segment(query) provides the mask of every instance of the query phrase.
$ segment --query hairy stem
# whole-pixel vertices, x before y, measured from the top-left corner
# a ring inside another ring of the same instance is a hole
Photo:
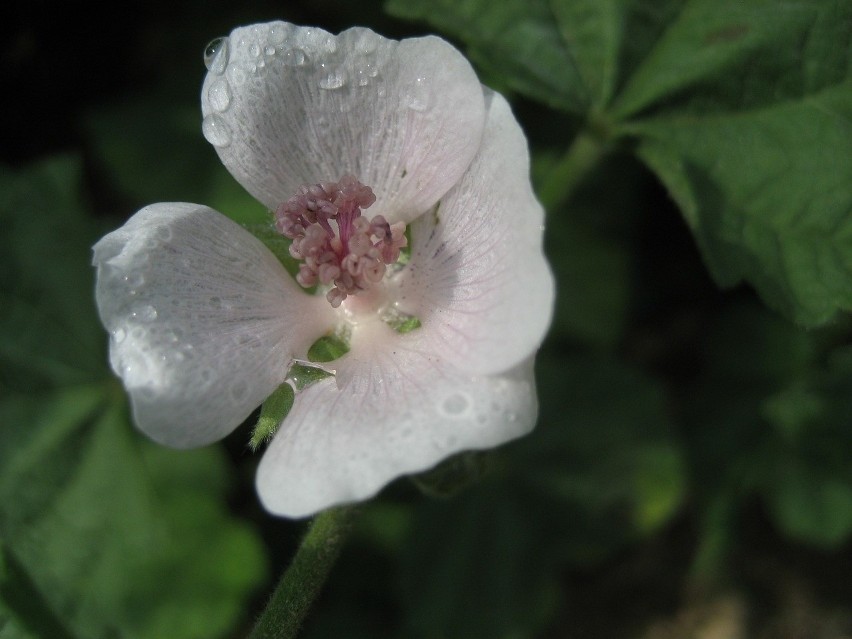
[[[249,639],[290,639],[296,637],[311,606],[321,590],[339,554],[354,520],[354,507],[340,507],[323,512],[312,521],[291,563],[285,571],[271,596],[266,608],[262,613]]]

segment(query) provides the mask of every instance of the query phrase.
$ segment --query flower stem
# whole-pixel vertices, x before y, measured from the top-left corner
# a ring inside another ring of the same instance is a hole
[[[584,128],[575,138],[568,150],[547,174],[538,190],[538,196],[543,205],[548,212],[553,212],[567,203],[577,187],[605,153],[607,146],[598,133]]]
[[[354,519],[355,508],[351,507],[342,507],[324,511],[312,521],[291,563],[282,576],[265,609],[258,620],[249,639],[290,639],[296,637],[311,606],[321,590],[341,550]]]

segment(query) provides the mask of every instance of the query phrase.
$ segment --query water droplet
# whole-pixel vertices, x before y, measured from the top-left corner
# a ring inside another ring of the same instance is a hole
[[[286,37],[285,31],[282,27],[276,26],[270,29],[268,37],[269,41],[274,44],[279,44],[283,43]]]
[[[142,322],[149,322],[155,320],[158,315],[157,311],[152,305],[147,305],[136,308],[136,310],[131,313],[131,317]]]
[[[112,332],[112,336],[113,340],[116,344],[120,344],[125,339],[126,335],[126,331],[122,328],[118,328]]]
[[[508,421],[511,422],[516,422],[518,418],[517,414],[511,411],[508,415]]]
[[[303,66],[307,61],[306,53],[302,49],[294,48],[284,52],[283,57],[284,64],[288,66]]]
[[[228,63],[229,51],[229,38],[221,37],[213,40],[206,46],[203,57],[206,68],[211,72],[218,75],[223,73]]]
[[[267,56],[271,56],[275,55],[277,49],[273,46],[267,46],[264,51]]]
[[[372,31],[361,31],[356,47],[359,52],[366,55],[373,53],[377,47],[379,39]]]
[[[248,50],[250,55],[254,57],[258,57],[260,54],[260,48],[258,44],[257,43],[253,43],[249,46]]]
[[[360,69],[356,72],[357,84],[360,86],[367,86],[370,81],[370,77],[364,69]]]
[[[429,108],[431,95],[430,87],[426,78],[421,77],[416,79],[414,83],[409,89],[407,95],[408,107],[414,111],[423,112]]]
[[[127,286],[134,289],[144,284],[144,277],[142,273],[137,272],[132,272],[122,277]]]
[[[173,235],[172,231],[169,227],[165,226],[157,227],[156,233],[158,237],[161,241],[166,242],[172,239]]]
[[[245,83],[247,76],[245,69],[235,63],[228,66],[227,75],[232,85],[238,87]]]
[[[470,404],[470,400],[464,395],[460,393],[456,393],[446,398],[442,405],[442,409],[445,414],[453,416],[458,416],[463,414],[468,408]]]
[[[221,112],[225,111],[229,106],[232,95],[228,83],[223,79],[219,79],[212,83],[208,90],[208,99],[211,106],[214,110]]]
[[[332,90],[338,89],[344,86],[346,82],[346,77],[342,69],[337,69],[329,72],[320,79],[319,86],[321,89]]]
[[[231,133],[229,127],[220,116],[213,114],[204,118],[202,125],[202,131],[205,139],[213,145],[219,147],[227,146],[231,141]]]

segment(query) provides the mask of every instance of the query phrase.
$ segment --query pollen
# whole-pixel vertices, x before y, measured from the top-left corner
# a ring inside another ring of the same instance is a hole
[[[369,219],[362,215],[362,210],[370,207],[377,200],[371,188],[364,185],[351,175],[345,175],[337,182],[327,182],[299,187],[298,193],[279,206],[275,213],[275,224],[278,231],[291,240],[290,253],[295,259],[303,261],[295,280],[306,289],[318,284],[331,287],[325,296],[335,309],[350,295],[356,295],[372,288],[384,278],[386,267],[399,259],[400,249],[407,245],[404,222],[397,222],[391,226],[381,214]]]

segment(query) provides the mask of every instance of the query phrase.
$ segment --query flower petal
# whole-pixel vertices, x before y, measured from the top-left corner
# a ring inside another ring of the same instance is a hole
[[[226,217],[207,207],[183,203],[160,203],[141,209],[122,227],[104,237],[94,247],[94,264],[97,268],[96,298],[102,322],[110,333],[110,362],[130,394],[135,420],[139,428],[155,440],[178,448],[202,445],[220,438],[238,426],[285,378],[292,355],[304,353],[312,341],[330,327],[333,317],[325,300],[305,295],[262,243]]]
[[[422,323],[422,331],[432,338],[432,350],[463,370],[489,375],[507,369],[528,357],[538,347],[550,323],[554,294],[553,278],[543,254],[542,244],[544,211],[532,191],[529,175],[529,156],[525,138],[506,101],[497,93],[489,95],[487,122],[480,151],[462,179],[441,201],[437,211],[423,216],[412,224],[412,256],[408,268],[403,272],[397,296],[400,309],[418,317]]]
[[[426,469],[459,450],[490,448],[527,433],[534,425],[537,413],[531,359],[499,376],[470,377],[421,350],[418,340],[405,340],[379,322],[369,328],[378,334],[366,336],[361,332],[350,353],[340,360],[337,380],[327,379],[302,391],[262,460],[257,473],[257,490],[266,508],[273,513],[300,518],[331,506],[369,498],[394,478]],[[370,342],[383,341],[389,348],[373,348]]]
[[[249,192],[272,210],[294,194],[299,186],[338,179],[348,172],[373,189],[378,199],[369,215],[384,214],[389,221],[410,220],[432,206],[460,178],[478,148],[485,120],[482,88],[469,64],[457,50],[436,36],[392,41],[363,28],[353,28],[335,36],[323,30],[276,22],[235,29],[219,59],[214,60],[201,92],[205,137],[214,144],[225,166]]]

